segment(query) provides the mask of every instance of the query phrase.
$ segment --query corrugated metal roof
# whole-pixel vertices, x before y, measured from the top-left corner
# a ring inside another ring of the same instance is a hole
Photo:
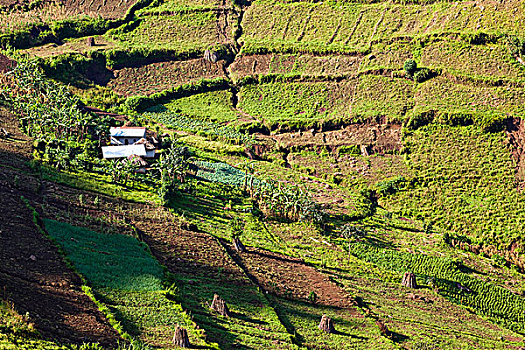
[[[135,145],[113,146],[106,146],[102,147],[103,158],[107,159],[120,158],[128,157],[132,155],[142,156],[146,156],[147,154],[145,147],[142,143],[141,145]]]
[[[110,129],[110,133],[112,137],[117,137],[138,138],[142,138],[146,136],[146,128],[144,127],[111,127]]]

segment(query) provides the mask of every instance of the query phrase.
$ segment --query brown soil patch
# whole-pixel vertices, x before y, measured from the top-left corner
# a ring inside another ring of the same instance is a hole
[[[366,146],[369,152],[382,154],[400,150],[402,146],[401,139],[401,124],[388,124],[381,121],[377,123],[371,121],[361,124],[352,124],[338,130],[322,132],[317,132],[313,130],[302,132],[284,133],[272,136],[275,141],[287,147],[298,146],[301,148],[313,148],[316,146],[329,146],[334,150],[339,147],[345,145],[351,145]]]
[[[518,190],[522,191],[525,187],[525,124],[523,120],[519,118],[513,118],[508,120],[507,124],[506,133],[510,144],[512,148],[512,157],[516,164],[516,181]]]
[[[1,54],[0,55],[0,73],[4,73],[10,70],[11,69],[15,66],[16,62]]]
[[[256,279],[258,284],[267,290],[273,293],[286,298],[298,298],[308,302],[310,293],[314,292],[317,297],[316,303],[323,305],[353,309],[356,304],[354,299],[341,288],[334,283],[325,275],[319,272],[314,268],[305,264],[302,260],[279,254],[251,247],[247,247],[247,252],[241,254],[235,253],[230,246],[230,251],[234,254],[235,258],[244,266],[248,273]]]
[[[13,134],[13,139],[0,141],[0,205],[3,209],[0,224],[0,287],[5,297],[11,301],[19,314],[28,313],[31,321],[44,338],[64,343],[97,342],[107,347],[115,347],[119,337],[93,302],[81,290],[82,280],[69,269],[62,259],[55,246],[42,235],[32,221],[32,214],[22,201],[20,196],[30,199],[36,199],[38,195],[38,181],[30,174],[31,170],[27,165],[28,157],[24,157],[30,153],[30,140],[16,131],[17,119],[4,112],[0,116],[0,125]]]
[[[220,61],[216,63],[209,62],[201,58],[184,61],[174,61],[153,63],[137,68],[125,68],[113,71],[115,78],[111,80],[107,86],[122,96],[143,95],[150,95],[173,87],[179,85],[195,82],[202,79],[209,79],[221,77],[225,77],[224,70],[224,61]]]
[[[266,55],[257,55],[241,56],[236,58],[229,68],[233,76],[237,79],[250,75],[283,74],[294,72],[312,76],[356,76],[362,58],[359,56],[347,56],[343,55],[331,56],[295,55],[279,54],[268,54]]]
[[[52,43],[23,50],[27,54],[36,56],[42,58],[54,57],[67,54],[86,54],[91,52],[108,50],[116,46],[114,42],[108,40],[102,36],[95,36],[95,46],[88,46],[87,38],[82,38],[69,41],[60,44]]]
[[[93,0],[89,1],[79,0],[59,0],[55,1],[43,1],[27,12],[22,8],[14,6],[10,6],[10,10],[0,13],[0,32],[6,32],[26,28],[36,24],[48,24],[55,21],[85,17],[111,19],[118,19],[123,18],[128,10],[135,2],[134,0],[129,1],[115,0]],[[12,5],[12,1],[8,0],[6,1]]]

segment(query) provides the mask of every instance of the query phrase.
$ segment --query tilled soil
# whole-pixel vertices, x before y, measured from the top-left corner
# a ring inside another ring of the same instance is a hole
[[[387,153],[394,150],[398,151],[402,148],[401,137],[401,124],[390,124],[383,121],[369,121],[368,123],[360,124],[352,124],[344,127],[338,130],[319,132],[312,130],[301,132],[283,133],[276,135],[270,137],[287,147],[295,146],[315,148],[317,146],[327,146],[335,148],[345,145],[364,145],[370,153]]]
[[[334,283],[325,275],[319,272],[314,268],[305,264],[302,260],[283,255],[251,247],[248,247],[245,253],[234,253],[235,257],[244,267],[248,273],[256,279],[257,283],[267,290],[277,295],[288,298],[301,299],[305,301],[309,301],[311,293],[315,293],[315,302],[320,305],[331,306],[354,310],[356,317],[358,314],[355,308],[355,300],[341,288]],[[233,252],[232,248],[228,249]]]
[[[139,67],[124,68],[113,71],[115,78],[111,80],[107,86],[122,96],[128,96],[141,94],[148,95],[168,89],[174,86],[195,82],[201,79],[205,78],[209,79],[221,77],[225,77],[224,68],[224,61],[220,61],[216,63],[209,62],[204,59],[192,59],[184,61],[173,61],[153,63]]]
[[[506,133],[511,147],[512,157],[516,164],[516,182],[518,190],[522,191],[525,187],[525,153],[524,149],[525,143],[525,124],[522,119],[516,118],[512,118],[507,122],[507,126]]]
[[[8,140],[0,139],[0,206],[2,210],[0,222],[0,288],[3,297],[11,301],[18,312],[29,315],[29,319],[44,338],[62,343],[76,343],[93,342],[108,347],[116,346],[118,335],[92,301],[81,290],[82,280],[68,268],[54,245],[40,233],[33,221],[32,213],[25,205],[21,198],[36,199],[38,195],[38,182],[25,162],[30,158],[25,157],[31,150],[30,141],[16,130],[16,119],[6,113],[0,113],[0,125],[9,129],[13,137]]]
[[[332,75],[343,76],[355,76],[362,58],[359,56],[346,56],[342,55],[336,56],[325,56],[303,55],[299,56],[286,54],[268,54],[264,55],[250,55],[237,57],[229,68],[232,74],[237,78],[253,75],[280,74],[286,74],[293,70],[302,71],[305,75],[314,76],[328,76]]]
[[[4,73],[10,70],[15,64],[15,62],[7,57],[1,54],[0,55],[0,73]],[[1,3],[0,1],[0,5],[1,7]]]

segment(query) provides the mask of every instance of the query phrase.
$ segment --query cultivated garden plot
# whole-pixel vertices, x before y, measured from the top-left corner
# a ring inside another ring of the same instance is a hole
[[[421,55],[420,64],[424,67],[442,69],[456,75],[487,80],[496,80],[515,81],[523,83],[525,77],[525,73],[518,63],[512,57],[506,42],[502,40],[496,44],[478,45],[470,45],[464,42],[451,39],[441,41],[441,40],[427,44],[421,51]]]
[[[507,85],[492,87],[494,86],[472,83],[461,83],[445,77],[437,77],[418,86],[414,97],[415,105],[414,114],[429,111],[435,111],[437,115],[444,114],[443,118],[445,123],[462,124],[476,123],[482,126],[490,126],[492,122],[496,122],[504,119],[508,116],[520,116],[523,112],[523,103],[525,96],[522,89]]]
[[[118,43],[120,47],[128,49],[130,48],[143,49],[166,49],[176,51],[181,53],[188,52],[202,52],[212,46],[231,43],[232,37],[232,30],[231,25],[235,20],[234,14],[230,12],[218,15],[212,11],[205,11],[203,12],[192,12],[176,14],[168,16],[164,15],[159,15],[145,16],[140,18],[132,25],[127,28],[120,28],[112,32],[109,37]]]
[[[148,95],[170,89],[174,86],[188,84],[196,82],[202,79],[210,79],[224,77],[224,73],[223,68],[224,62],[213,63],[203,59],[194,59],[185,61],[171,61],[148,64],[137,68],[124,68],[113,71],[114,78],[108,83],[107,87],[121,95],[126,97],[136,95]]]
[[[335,4],[296,2],[287,4],[270,1],[257,1],[248,9],[244,25],[246,34],[241,38],[245,44],[242,52],[251,53],[264,50],[274,50],[308,52],[357,52],[366,50],[372,43],[401,38],[416,38],[439,32],[468,33],[482,30],[489,33],[499,33],[503,27],[506,33],[514,35],[522,34],[523,10],[513,3],[499,6],[490,2],[485,2],[475,5],[458,2],[441,2],[425,5],[412,5],[408,6],[382,3],[368,5],[348,4],[343,5]]]
[[[232,7],[232,1],[228,0],[168,0],[163,2],[160,4],[152,4],[144,9],[137,11],[139,15],[170,14],[187,11],[198,11],[216,9],[223,9]]]
[[[337,56],[333,55],[319,56],[302,55],[298,56],[290,54],[270,54],[266,55],[254,55],[240,56],[231,64],[230,69],[233,80],[239,80],[246,76],[276,74],[284,74],[299,75],[309,77],[348,77],[356,75],[361,60],[361,56]]]
[[[193,118],[205,121],[220,123],[228,123],[237,121],[239,118],[239,113],[233,109],[232,102],[233,95],[230,91],[222,90],[215,91],[197,94],[190,96],[172,100],[164,106],[174,113],[179,113],[183,115],[191,116]]]
[[[177,324],[189,329],[191,343],[198,345],[204,345],[202,333],[194,329],[191,321],[178,304],[169,300],[166,291],[164,273],[162,268],[149,253],[146,245],[142,244],[133,237],[119,234],[103,234],[51,220],[45,220],[46,229],[49,234],[62,248],[73,265],[87,280],[96,294],[115,316],[112,322],[120,322],[121,332],[127,332],[142,339],[148,344],[165,347],[170,345],[174,328]]]
[[[252,116],[260,118],[269,124],[271,130],[280,127],[285,130],[285,126],[291,129],[309,129],[318,123],[338,117],[342,119],[350,114],[352,100],[356,83],[355,79],[350,80],[337,84],[332,82],[284,83],[268,83],[256,85],[247,85],[242,87],[239,94],[239,108],[244,112]]]
[[[67,20],[75,20],[89,18],[95,19],[100,18],[110,20],[123,18],[136,1],[132,0],[98,0],[92,1],[70,0],[62,0],[50,2],[29,2],[23,6],[8,8],[3,8],[0,3],[0,32],[10,32],[27,29],[37,25],[51,24],[56,21]]]

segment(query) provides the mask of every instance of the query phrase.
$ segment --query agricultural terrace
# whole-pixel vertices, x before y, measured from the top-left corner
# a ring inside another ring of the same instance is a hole
[[[125,97],[136,95],[149,95],[169,89],[174,86],[187,84],[196,82],[202,79],[210,79],[224,77],[223,62],[213,63],[203,59],[195,59],[184,61],[173,61],[154,63],[136,68],[124,68],[112,71],[114,77],[107,85],[108,88]]]
[[[486,119],[488,120],[502,118],[506,114],[514,116],[522,115],[523,111],[523,103],[525,96],[522,89],[506,85],[495,87],[472,83],[463,83],[442,77],[429,80],[419,86],[414,97],[416,111],[423,110],[434,110],[451,114],[456,113],[460,114],[473,115],[472,119]]]
[[[429,126],[418,130],[408,137],[405,144],[410,150],[408,165],[417,175],[413,189],[400,192],[395,196],[386,198],[389,208],[400,214],[432,221],[450,232],[467,237],[474,243],[481,243],[502,248],[521,238],[521,224],[522,199],[516,190],[514,162],[510,159],[510,153],[504,142],[506,137],[501,133],[484,135],[478,127],[457,127],[451,128],[436,126]],[[494,227],[489,222],[499,222]]]
[[[228,122],[234,122],[239,119],[238,114],[233,107],[231,103],[233,95],[230,91],[222,90],[197,94],[187,97],[183,97],[178,99],[173,99],[164,106],[171,111],[192,117],[192,118],[201,120],[221,123]]]
[[[257,75],[280,74],[301,75],[311,77],[323,76],[326,77],[342,77],[355,76],[359,67],[361,57],[357,56],[338,56],[334,55],[320,56],[303,55],[299,56],[288,54],[269,54],[267,55],[256,55],[238,56],[234,62],[229,67],[233,80],[239,80],[246,76]]]
[[[482,30],[484,33],[499,34],[504,27],[507,34],[521,35],[524,22],[524,10],[514,2],[499,4],[485,2],[475,5],[458,2],[440,2],[424,5],[401,5],[382,3],[366,5],[353,4],[295,2],[286,4],[274,1],[257,1],[247,10],[242,39],[244,43],[243,52],[251,53],[263,50],[277,50],[307,52],[361,52],[367,50],[372,43],[400,38],[418,38],[437,33],[470,33]]]
[[[300,82],[286,83],[266,83],[255,85],[247,85],[242,87],[239,92],[239,108],[244,112],[265,121],[273,129],[279,126],[294,128],[307,128],[331,118],[346,116],[350,115],[351,107],[356,81],[351,79],[340,83],[326,82],[312,82],[304,83]]]
[[[201,52],[216,45],[232,43],[232,25],[235,20],[234,14],[229,11],[217,14],[213,11],[197,12],[184,12],[171,15],[154,15],[141,17],[132,24],[112,31],[107,35],[121,47],[127,49],[139,48],[148,49],[166,49],[181,52]]]
[[[218,9],[231,8],[233,4],[230,0],[167,0],[159,4],[153,4],[137,12],[137,14],[143,16],[150,15],[154,15],[171,14],[180,12],[210,10]]]
[[[95,19],[100,17],[104,19],[119,19],[124,17],[128,10],[135,2],[134,0],[108,0],[102,1],[60,0],[56,1],[33,2],[22,6],[4,7],[0,3],[0,32],[13,32],[29,28],[38,25],[50,24],[57,21],[83,19],[87,17]]]

